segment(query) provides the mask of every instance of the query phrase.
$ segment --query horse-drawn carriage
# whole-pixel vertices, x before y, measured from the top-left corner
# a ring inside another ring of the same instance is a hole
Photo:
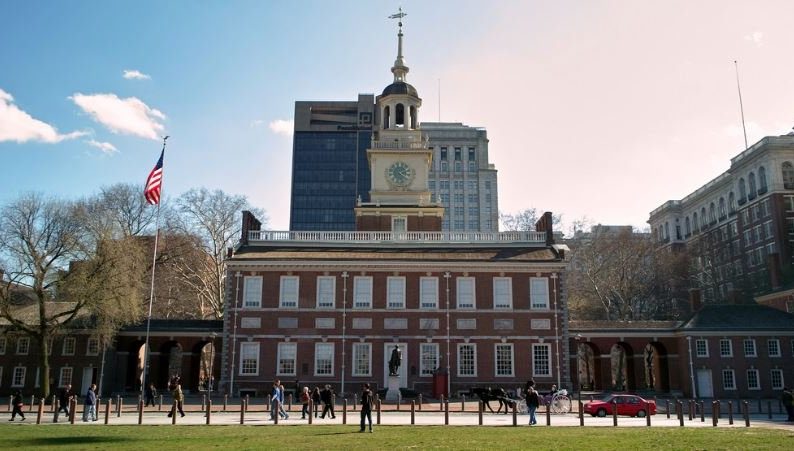
[[[504,413],[507,414],[509,409],[515,405],[518,412],[522,414],[528,413],[528,407],[524,398],[518,396],[514,398],[508,396],[507,392],[501,388],[486,388],[477,387],[469,389],[472,397],[477,396],[492,413],[500,413],[504,406]],[[553,414],[565,414],[570,412],[572,408],[572,401],[566,389],[560,389],[541,397],[541,404],[547,406]],[[494,412],[489,401],[497,401],[499,404],[497,411]]]

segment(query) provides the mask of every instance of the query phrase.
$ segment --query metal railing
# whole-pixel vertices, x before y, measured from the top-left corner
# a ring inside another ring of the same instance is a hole
[[[326,242],[349,243],[380,243],[384,242],[393,243],[493,243],[497,244],[514,243],[545,243],[546,232],[523,231],[501,232],[380,232],[340,231],[249,231],[249,241],[282,242]]]

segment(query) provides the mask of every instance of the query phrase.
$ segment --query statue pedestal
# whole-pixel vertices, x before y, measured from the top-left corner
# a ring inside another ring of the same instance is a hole
[[[387,392],[385,397],[385,401],[390,402],[396,402],[399,398],[400,390],[399,392],[400,384],[400,376],[395,376],[389,375],[388,378]]]

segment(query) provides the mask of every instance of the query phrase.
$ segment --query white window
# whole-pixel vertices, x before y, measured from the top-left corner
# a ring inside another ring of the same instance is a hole
[[[240,350],[239,375],[250,375],[255,376],[259,374],[259,343],[240,343]]]
[[[459,377],[470,376],[477,376],[476,355],[476,344],[458,344],[458,369],[457,367]]]
[[[387,308],[394,309],[405,309],[405,277],[387,277]]]
[[[407,218],[403,216],[396,216],[392,218],[392,232],[396,234],[395,239],[401,239],[404,237],[400,236],[407,231]]]
[[[73,337],[66,337],[63,342],[62,351],[62,355],[71,356],[75,354],[75,349],[76,339]]]
[[[0,337],[0,355],[5,355],[6,351],[6,345],[7,341],[5,337]]]
[[[298,308],[299,292],[299,276],[281,276],[280,281],[280,307],[285,308]]]
[[[759,373],[758,369],[747,369],[747,386],[749,390],[760,390]]]
[[[533,376],[551,376],[551,361],[550,356],[551,348],[551,344],[532,344]]]
[[[549,295],[548,278],[542,277],[532,277],[530,280],[530,293],[531,309],[549,309]]]
[[[769,357],[781,357],[781,354],[780,343],[778,339],[769,339],[768,342],[768,353]]]
[[[725,390],[736,390],[735,377],[734,370],[730,369],[722,370],[723,388]]]
[[[756,344],[754,339],[744,339],[743,341],[744,353],[745,357],[757,357]]]
[[[371,376],[371,343],[353,343],[352,349],[353,355],[353,369],[352,376]]]
[[[20,337],[17,341],[16,354],[21,355],[26,355],[29,353],[30,341],[29,337]]]
[[[296,367],[297,343],[278,343],[277,358],[277,375],[296,375]]]
[[[319,276],[317,279],[317,308],[335,308],[335,286],[336,278],[332,276]]]
[[[434,309],[438,308],[438,277],[420,277],[420,308],[425,309]]]
[[[438,367],[439,365],[439,345],[435,343],[420,343],[420,376],[432,376]]]
[[[261,307],[262,301],[262,276],[248,276],[244,277],[243,292],[243,308],[256,308]]]
[[[732,341],[729,339],[720,339],[720,356],[724,358],[727,357],[733,357],[732,346]]]
[[[709,357],[708,344],[706,340],[704,339],[697,339],[695,344],[696,354],[697,357]]]
[[[771,378],[771,385],[773,390],[782,390],[784,387],[783,369],[772,369],[770,374]]]
[[[98,355],[99,347],[99,342],[98,338],[96,338],[90,337],[87,342],[86,355],[89,356],[94,356]]]
[[[495,376],[507,376],[511,377],[514,375],[513,356],[513,344],[495,344]]]
[[[353,307],[355,308],[372,309],[372,277],[368,276],[356,276],[353,283],[354,291],[354,302]]]
[[[60,370],[60,375],[59,380],[58,387],[64,387],[72,383],[73,367],[62,367]]]
[[[475,279],[472,277],[459,277],[456,279],[457,287],[457,309],[474,309],[476,305],[475,292]]]
[[[493,277],[493,289],[494,309],[512,309],[512,279],[508,277]]]
[[[25,383],[26,373],[26,367],[15,367],[13,373],[11,387],[24,387]]]
[[[334,343],[315,343],[315,369],[314,376],[332,376],[334,373]]]

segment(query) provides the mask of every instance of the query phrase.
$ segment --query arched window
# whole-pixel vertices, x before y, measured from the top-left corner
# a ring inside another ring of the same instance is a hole
[[[720,197],[719,202],[719,217],[722,219],[726,217],[727,215],[725,201],[724,197]]]
[[[755,176],[753,172],[750,172],[748,177],[749,183],[749,191],[748,195],[749,199],[752,199],[756,197],[757,190],[756,187],[756,181]]]
[[[733,191],[732,190],[729,194],[729,202],[728,200],[729,207],[729,211],[730,213],[734,213],[736,211],[736,207],[735,196]]]
[[[710,202],[709,213],[709,218],[711,223],[713,223],[717,221],[717,217],[716,208],[714,202]]]
[[[384,107],[383,112],[383,129],[387,129],[390,128],[390,108],[388,105]]]
[[[701,228],[705,228],[707,226],[708,222],[707,216],[706,209],[707,208],[703,207],[701,209]]]
[[[693,227],[694,233],[697,233],[699,229],[698,217],[698,213],[696,212],[694,212],[692,217],[693,219]]]
[[[685,232],[686,236],[689,236],[691,233],[691,227],[690,218],[687,216],[685,220]]]
[[[417,111],[416,106],[412,105],[411,107],[410,105],[410,129],[414,129],[418,128],[417,117]]]
[[[670,222],[666,222],[665,225],[664,231],[665,237],[666,240],[670,238],[669,223]]]
[[[740,178],[739,183],[739,200],[740,204],[745,202],[747,197],[746,190],[745,182],[744,178]]]
[[[784,189],[794,189],[794,165],[789,162],[784,162],[782,165],[782,174],[784,186]]]
[[[398,126],[404,126],[405,124],[405,113],[404,109],[405,109],[403,104],[400,103],[396,105],[395,112],[395,125]]]
[[[758,173],[759,181],[759,193],[764,193],[766,192],[768,187],[767,185],[767,181],[765,171],[765,169],[762,165],[759,169]]]

